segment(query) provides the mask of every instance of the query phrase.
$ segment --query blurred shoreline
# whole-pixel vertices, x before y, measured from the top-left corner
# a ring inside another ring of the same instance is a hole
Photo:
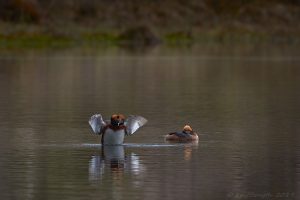
[[[52,0],[48,1],[34,0],[0,0],[0,49],[64,47],[85,46],[118,46],[122,45],[141,46],[150,46],[160,44],[171,46],[185,46],[210,42],[227,43],[300,43],[300,0],[288,0],[284,1],[274,0],[267,1],[251,0],[247,1],[241,0],[232,1],[226,0],[193,0],[183,1],[179,0],[151,1],[144,1],[126,0],[122,1],[94,0],[85,1],[81,0]]]

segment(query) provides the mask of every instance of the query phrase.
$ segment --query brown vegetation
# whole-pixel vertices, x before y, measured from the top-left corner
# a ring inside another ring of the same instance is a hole
[[[0,0],[0,35],[5,35],[7,30],[2,27],[3,23],[7,24],[11,24],[10,28],[14,31],[15,24],[27,24],[22,31],[26,33],[29,30],[25,27],[34,26],[36,31],[40,33],[46,33],[52,35],[58,35],[71,36],[89,33],[106,33],[121,34],[121,38],[123,37],[135,27],[146,27],[146,29],[152,30],[160,36],[176,33],[180,33],[189,37],[204,32],[209,32],[221,34],[225,32],[234,32],[240,34],[245,33],[255,33],[289,35],[298,36],[300,32],[300,0],[219,0],[165,0],[161,1],[155,0],[74,0]],[[154,39],[153,33],[149,31],[145,35],[151,34]],[[134,34],[138,37],[143,34]]]
[[[37,0],[1,0],[0,3],[0,18],[7,21],[15,21],[13,22],[20,21],[33,22],[37,22],[41,19],[42,11]]]

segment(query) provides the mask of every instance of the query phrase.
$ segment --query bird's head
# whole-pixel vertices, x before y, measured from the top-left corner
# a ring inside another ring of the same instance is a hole
[[[183,132],[186,133],[191,133],[193,131],[190,125],[185,125],[183,128]]]
[[[111,125],[116,126],[116,127],[122,125],[124,125],[125,119],[124,115],[120,114],[113,114],[111,117]]]

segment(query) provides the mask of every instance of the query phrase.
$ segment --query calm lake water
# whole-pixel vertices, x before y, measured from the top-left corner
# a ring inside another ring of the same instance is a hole
[[[240,47],[226,45],[208,46],[203,47],[172,49],[157,48],[139,53],[122,49],[84,50],[50,50],[22,52],[6,52],[1,54],[0,65],[0,199],[151,199],[300,199],[300,193],[300,47],[295,45],[251,45]],[[127,137],[123,146],[101,148],[100,137],[92,135],[87,121],[93,113],[100,113],[108,119],[112,113],[140,114],[150,121],[133,136]],[[169,132],[179,130],[186,124],[190,124],[200,135],[199,144],[171,144],[165,142],[163,136]]]

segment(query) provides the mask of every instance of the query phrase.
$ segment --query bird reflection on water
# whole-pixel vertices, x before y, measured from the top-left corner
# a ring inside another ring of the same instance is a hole
[[[113,179],[122,179],[124,173],[129,172],[138,175],[146,168],[140,163],[138,155],[132,152],[125,154],[125,147],[121,145],[113,145],[111,146],[102,146],[101,152],[97,155],[93,155],[90,160],[89,165],[89,179],[91,182],[101,180],[104,176],[111,175]]]

